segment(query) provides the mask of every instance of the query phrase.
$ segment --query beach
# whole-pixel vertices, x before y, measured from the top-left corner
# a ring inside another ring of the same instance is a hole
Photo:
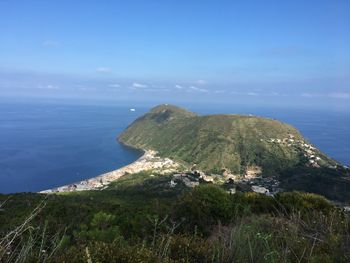
[[[100,175],[89,179],[58,187],[42,191],[39,193],[53,193],[68,192],[90,190],[101,190],[105,188],[112,182],[118,179],[126,174],[132,174],[150,170],[155,170],[161,173],[165,174],[176,171],[180,166],[180,164],[168,158],[163,158],[158,156],[156,151],[149,150],[145,150],[143,155],[138,159],[134,162],[121,168]]]

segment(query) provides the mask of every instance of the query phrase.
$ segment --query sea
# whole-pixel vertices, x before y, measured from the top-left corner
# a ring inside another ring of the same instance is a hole
[[[150,106],[119,104],[107,105],[86,105],[78,103],[50,102],[35,102],[0,100],[0,193],[35,192],[83,180],[117,169],[134,161],[141,156],[143,152],[121,145],[115,138],[134,120],[149,110]],[[184,105],[187,109],[202,114],[232,113],[249,114],[277,119],[290,124],[297,128],[309,141],[330,156],[345,165],[350,166],[350,112],[340,111],[313,109],[261,107],[255,107],[232,105]],[[133,107],[136,111],[130,111]]]

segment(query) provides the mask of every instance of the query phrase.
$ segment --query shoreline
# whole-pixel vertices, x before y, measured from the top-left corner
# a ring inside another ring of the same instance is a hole
[[[97,190],[102,190],[106,188],[112,182],[117,180],[121,177],[126,174],[131,174],[149,170],[160,169],[162,173],[166,173],[174,171],[180,166],[178,163],[168,158],[164,158],[157,156],[157,152],[152,150],[143,150],[144,154],[139,158],[135,161],[127,165],[120,168],[88,179],[65,185],[41,191],[39,193],[47,194],[51,193],[72,192],[76,191]]]

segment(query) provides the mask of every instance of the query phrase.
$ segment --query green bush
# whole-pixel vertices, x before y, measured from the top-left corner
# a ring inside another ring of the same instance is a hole
[[[277,202],[281,205],[285,212],[294,212],[292,211],[308,212],[312,210],[315,210],[323,213],[328,214],[335,209],[334,205],[324,197],[316,194],[299,192],[286,192],[282,193],[278,193],[275,198]]]
[[[209,241],[199,237],[195,235],[173,235],[170,240],[168,257],[172,260],[174,260],[177,262],[186,262],[190,263],[191,262],[195,263],[196,262],[210,262],[213,254],[213,246]]]
[[[117,242],[111,243],[109,244],[100,242],[91,243],[88,247],[89,247],[90,255],[92,262],[101,263],[153,263],[161,262],[155,252],[150,249],[146,247],[142,246],[142,244],[136,245],[130,245],[124,244],[122,245]]]
[[[111,242],[117,239],[121,238],[119,227],[115,225],[116,216],[100,211],[94,215],[91,222],[89,226],[83,225],[81,226],[81,230],[75,232],[75,238],[79,241],[85,243],[92,240],[97,241]]]
[[[204,233],[208,231],[212,225],[220,223],[228,223],[232,216],[232,203],[230,199],[230,195],[222,189],[214,185],[202,185],[195,188],[190,192],[185,194],[180,198],[175,207],[175,215],[178,220],[185,220],[184,226],[188,230],[192,230],[196,228],[200,231]]]
[[[237,216],[242,216],[253,213],[270,213],[275,211],[276,209],[276,203],[273,197],[270,197],[265,195],[252,192],[249,192],[245,193],[237,193],[233,195],[232,196],[233,207],[234,207],[236,217]]]

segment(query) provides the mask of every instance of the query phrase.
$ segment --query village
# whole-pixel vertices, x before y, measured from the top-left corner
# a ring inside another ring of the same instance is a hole
[[[213,184],[211,183],[222,185],[226,189],[228,193],[233,194],[237,191],[246,192],[254,192],[271,196],[283,190],[280,186],[280,183],[277,179],[269,177],[263,177],[259,174],[255,176],[236,176],[214,175],[206,175],[200,171],[196,170],[194,171],[190,171],[183,173],[175,173],[173,174],[169,183],[170,188],[176,187],[180,183],[184,184],[187,187],[195,187],[201,184]]]
[[[266,141],[270,143],[280,144],[285,146],[292,147],[296,147],[302,150],[304,155],[304,157],[308,159],[308,164],[309,166],[318,168],[322,166],[325,163],[319,155],[320,155],[316,148],[310,144],[302,140],[297,140],[294,135],[290,134],[288,134],[288,138],[279,139],[277,138],[272,138],[265,140]],[[332,167],[331,165],[327,167],[329,168],[336,169],[338,165],[333,165]],[[264,141],[264,139],[259,140]]]

